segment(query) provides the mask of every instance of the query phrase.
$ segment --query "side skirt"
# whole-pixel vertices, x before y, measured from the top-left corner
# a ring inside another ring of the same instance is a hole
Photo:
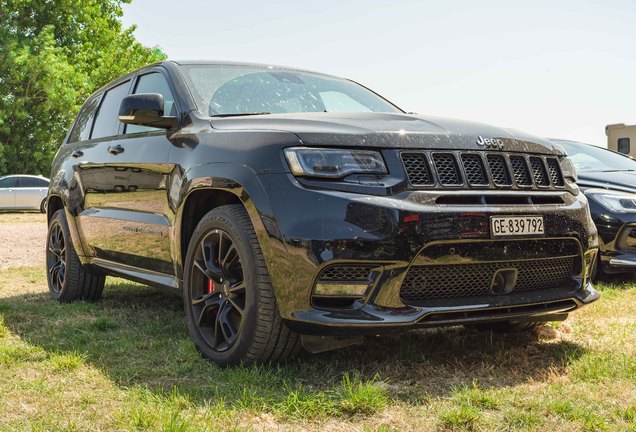
[[[89,260],[89,264],[106,273],[111,276],[115,276],[148,285],[177,294],[181,295],[181,285],[175,276],[141,269],[134,267],[98,258]]]

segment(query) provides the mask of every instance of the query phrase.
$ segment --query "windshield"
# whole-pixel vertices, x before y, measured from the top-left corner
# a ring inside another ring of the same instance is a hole
[[[369,90],[348,80],[322,75],[285,69],[249,66],[207,65],[182,65],[181,70],[202,114],[212,116],[279,113],[327,112],[402,112],[398,108]]]
[[[632,171],[636,170],[636,161],[629,157],[614,152],[609,150],[591,145],[558,140],[553,141],[562,146],[578,171],[591,171],[604,172],[611,171]]]

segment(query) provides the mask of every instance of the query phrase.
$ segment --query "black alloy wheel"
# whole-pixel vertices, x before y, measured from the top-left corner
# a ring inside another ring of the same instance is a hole
[[[47,275],[50,289],[54,295],[59,293],[63,290],[66,273],[66,242],[60,221],[54,220],[49,229],[49,235],[46,254],[47,268]]]
[[[190,238],[184,266],[183,299],[188,329],[198,351],[206,358],[222,367],[281,361],[297,353],[300,348],[300,337],[286,327],[280,314],[263,254],[248,213],[242,205],[233,204],[218,207],[210,211],[200,220]]]
[[[77,300],[83,300],[96,301],[101,297],[106,277],[102,274],[93,273],[90,269],[83,266],[73,246],[68,224],[64,210],[58,210],[53,215],[48,225],[48,230],[46,246],[46,257],[47,279],[50,293],[52,298],[61,302],[69,302]]]
[[[192,318],[202,339],[215,351],[220,352],[228,350],[236,341],[241,331],[244,320],[246,300],[246,284],[240,255],[234,241],[228,233],[220,229],[213,229],[199,242],[191,270],[190,282],[190,300],[192,304]]]

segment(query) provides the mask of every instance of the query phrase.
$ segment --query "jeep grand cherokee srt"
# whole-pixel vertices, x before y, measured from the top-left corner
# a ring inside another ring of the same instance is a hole
[[[48,200],[47,275],[52,298],[62,301],[99,299],[106,275],[114,275],[182,293],[190,334],[202,355],[221,365],[282,360],[304,346],[312,351],[337,346],[361,335],[423,327],[460,324],[485,327],[514,328],[548,320],[557,320],[599,297],[588,279],[598,244],[585,197],[577,189],[573,164],[549,141],[480,124],[409,114],[366,88],[349,80],[294,69],[246,64],[165,61],[130,73],[101,88],[87,99],[54,160]]]

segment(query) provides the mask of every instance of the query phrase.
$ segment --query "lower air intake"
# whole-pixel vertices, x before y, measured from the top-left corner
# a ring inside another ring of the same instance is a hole
[[[339,265],[328,267],[321,272],[318,278],[319,281],[330,282],[354,281],[357,282],[365,282],[369,281],[370,276],[373,266],[355,265]]]
[[[416,266],[411,268],[407,274],[401,288],[400,297],[406,303],[421,302],[426,300],[477,297],[493,295],[492,290],[493,278],[499,269],[515,269],[519,272],[516,283],[511,293],[556,289],[564,287],[571,281],[575,263],[575,257],[563,257],[526,261],[511,261],[491,263]]]

